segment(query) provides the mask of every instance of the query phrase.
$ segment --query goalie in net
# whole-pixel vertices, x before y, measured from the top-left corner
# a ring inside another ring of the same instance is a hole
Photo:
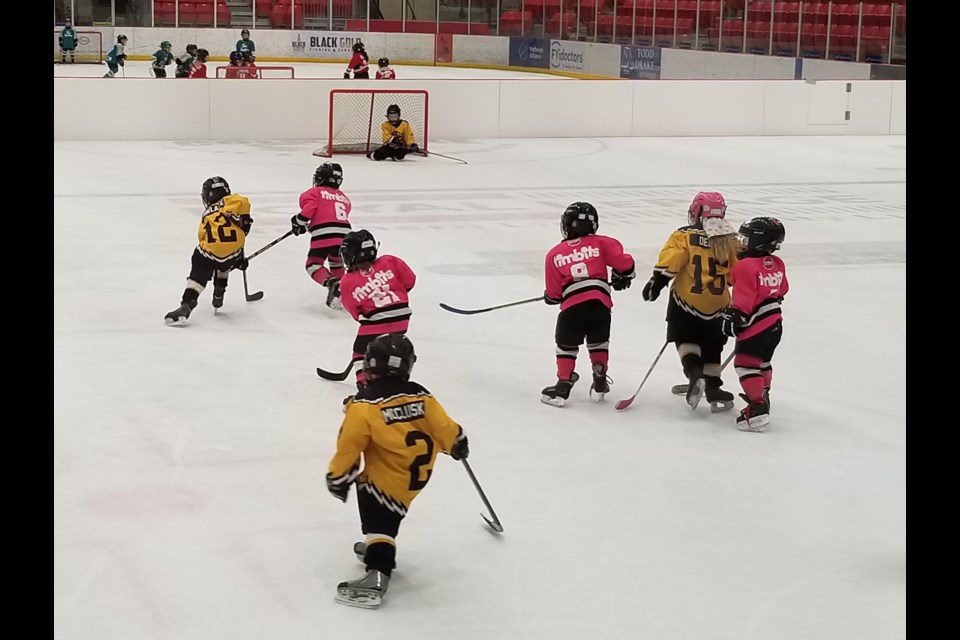
[[[383,145],[366,155],[370,158],[377,161],[389,158],[399,162],[409,153],[420,153],[412,128],[407,121],[401,119],[401,111],[399,105],[392,104],[387,107],[386,116],[387,120],[381,125]]]

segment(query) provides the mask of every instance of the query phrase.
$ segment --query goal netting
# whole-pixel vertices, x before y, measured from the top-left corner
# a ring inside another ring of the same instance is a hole
[[[226,79],[237,78],[248,78],[264,79],[277,78],[288,79],[295,78],[295,69],[291,66],[263,66],[257,65],[252,67],[234,66],[220,66],[216,67],[216,78]]]
[[[76,31],[77,39],[77,46],[72,55],[68,50],[65,56],[65,63],[86,63],[99,64],[103,63],[104,55],[102,43],[102,33],[94,31]],[[59,40],[62,29],[54,29],[53,39],[54,59],[55,64],[61,62],[61,52]]]
[[[386,118],[386,111],[389,105],[397,104],[401,111],[401,118],[409,123],[421,152],[428,153],[428,132],[429,98],[426,90],[337,89],[330,91],[328,139],[326,146],[314,152],[315,156],[330,157],[335,154],[369,153],[383,144],[381,127]]]

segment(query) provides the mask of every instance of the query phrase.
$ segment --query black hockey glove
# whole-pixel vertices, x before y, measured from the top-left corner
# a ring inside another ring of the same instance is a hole
[[[455,460],[467,459],[469,455],[469,446],[467,437],[461,433],[460,437],[454,442],[451,448],[450,455]]]
[[[613,269],[611,276],[611,286],[614,290],[619,291],[624,290],[630,287],[635,276],[635,270],[632,269],[628,276]]]
[[[308,230],[298,221],[299,214],[295,214],[291,219],[291,228],[294,235],[298,236],[306,232]]]
[[[669,282],[669,278],[659,273],[654,273],[644,287],[642,293],[643,299],[646,301],[655,301],[659,296],[660,292]]]
[[[348,71],[344,72],[343,77],[345,79],[349,79],[351,78],[350,73],[351,72]]]
[[[562,301],[561,299],[556,299],[552,298],[548,295],[546,291],[544,293],[544,300],[546,304],[551,306],[555,305],[559,305]]]
[[[235,269],[244,271],[248,268],[249,260],[242,254],[236,260],[230,269]]]
[[[409,146],[409,150],[414,153],[419,153],[419,149],[418,144],[414,143]]]
[[[348,496],[351,483],[346,482],[338,483],[334,483],[332,476],[328,473],[326,476],[327,489],[331,494],[342,502],[346,502]]]
[[[745,324],[747,320],[747,316],[742,311],[729,307],[722,313],[722,330],[724,334],[730,337],[735,337],[740,330]]]

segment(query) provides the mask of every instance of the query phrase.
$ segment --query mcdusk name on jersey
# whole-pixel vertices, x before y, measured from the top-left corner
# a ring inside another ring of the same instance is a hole
[[[388,425],[400,422],[407,422],[423,418],[425,415],[425,406],[423,401],[415,401],[410,403],[389,407],[381,408],[380,411],[385,423]]]

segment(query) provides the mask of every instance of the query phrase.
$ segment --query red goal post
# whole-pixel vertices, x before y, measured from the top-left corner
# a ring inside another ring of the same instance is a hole
[[[408,121],[421,152],[427,155],[429,139],[429,93],[425,90],[351,89],[332,89],[329,96],[328,139],[326,146],[315,151],[313,155],[323,157],[331,157],[335,154],[367,154],[382,145],[381,125],[386,119],[386,108],[394,103],[400,107],[402,119]]]
[[[103,35],[97,31],[86,31],[76,30],[77,46],[72,57],[68,51],[66,55],[66,63],[83,63],[102,64],[104,60]],[[62,29],[54,27],[53,40],[54,63],[60,63],[61,59],[59,40]]]
[[[234,66],[217,66],[215,77],[220,79],[229,78],[233,75],[229,70],[239,70],[244,69],[248,71],[251,70],[255,72],[253,78],[260,79],[290,79],[295,78],[295,68],[291,66],[266,66],[256,65],[252,67]],[[243,76],[249,80],[251,76]]]

